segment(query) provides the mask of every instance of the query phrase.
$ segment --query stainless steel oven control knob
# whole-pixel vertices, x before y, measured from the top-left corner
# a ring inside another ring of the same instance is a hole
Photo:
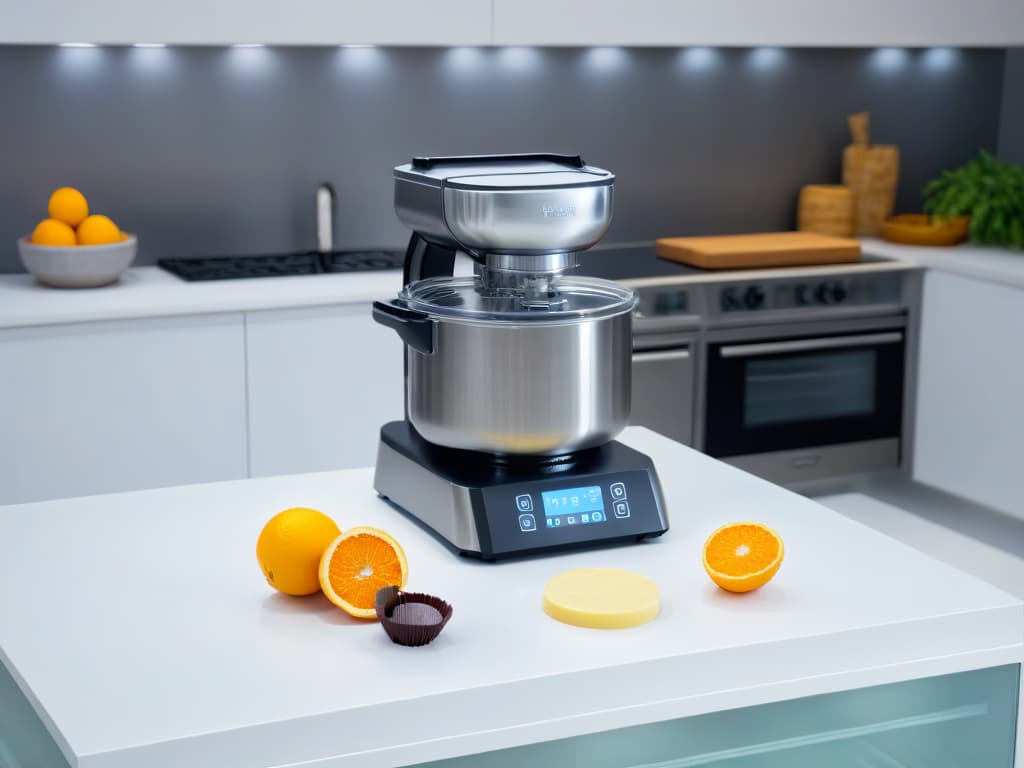
[[[818,303],[828,305],[833,305],[842,303],[848,295],[845,286],[840,282],[824,282],[819,284],[815,292],[815,297]]]
[[[754,310],[762,308],[765,301],[765,292],[761,287],[755,285],[748,288],[744,295],[744,303],[747,309]]]
[[[731,287],[727,287],[722,289],[720,296],[720,307],[723,312],[734,311],[742,308],[742,302],[736,288]]]

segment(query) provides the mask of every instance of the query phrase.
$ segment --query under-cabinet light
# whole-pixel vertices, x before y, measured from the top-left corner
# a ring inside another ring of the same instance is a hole
[[[751,67],[756,71],[764,73],[772,72],[781,68],[785,61],[786,57],[786,52],[784,49],[775,47],[759,47],[751,50],[748,55],[748,61]]]
[[[870,54],[869,63],[871,69],[878,73],[887,75],[896,74],[904,68],[907,62],[909,54],[905,48],[879,48],[875,50]]]
[[[958,64],[960,57],[960,50],[955,48],[943,47],[931,48],[922,52],[922,63],[925,70],[934,73],[939,73],[951,70]]]

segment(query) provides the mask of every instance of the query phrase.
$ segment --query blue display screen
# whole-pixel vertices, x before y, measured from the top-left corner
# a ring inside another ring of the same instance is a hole
[[[551,517],[572,514],[590,513],[595,511],[603,512],[604,508],[602,493],[600,486],[586,486],[553,491],[541,492],[545,515]]]

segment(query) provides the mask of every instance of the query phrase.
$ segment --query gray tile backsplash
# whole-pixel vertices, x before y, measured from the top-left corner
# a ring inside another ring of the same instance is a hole
[[[95,211],[107,214],[140,238],[139,263],[174,256],[275,252],[315,246],[313,194],[319,181],[332,181],[340,198],[335,241],[341,246],[403,245],[408,235],[392,210],[391,167],[414,155],[545,150],[575,153],[618,174],[615,219],[605,242],[628,242],[670,235],[772,230],[793,227],[797,191],[803,183],[838,181],[848,113],[870,109],[876,141],[901,145],[900,211],[916,210],[922,185],[936,173],[998,143],[1004,50],[916,51],[732,49],[268,48],[83,48],[0,47],[0,195],[0,272],[21,271],[14,242],[44,216],[48,193],[61,184],[75,185],[87,194]]]
[[[1002,160],[1024,166],[1024,48],[1014,48],[1007,51],[1000,125],[998,152]]]

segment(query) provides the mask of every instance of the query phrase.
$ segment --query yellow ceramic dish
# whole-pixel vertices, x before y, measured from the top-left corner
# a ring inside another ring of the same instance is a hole
[[[883,239],[892,242],[912,245],[935,246],[952,246],[967,238],[969,226],[969,217],[938,218],[923,214],[903,214],[886,219],[883,223],[881,232]]]

